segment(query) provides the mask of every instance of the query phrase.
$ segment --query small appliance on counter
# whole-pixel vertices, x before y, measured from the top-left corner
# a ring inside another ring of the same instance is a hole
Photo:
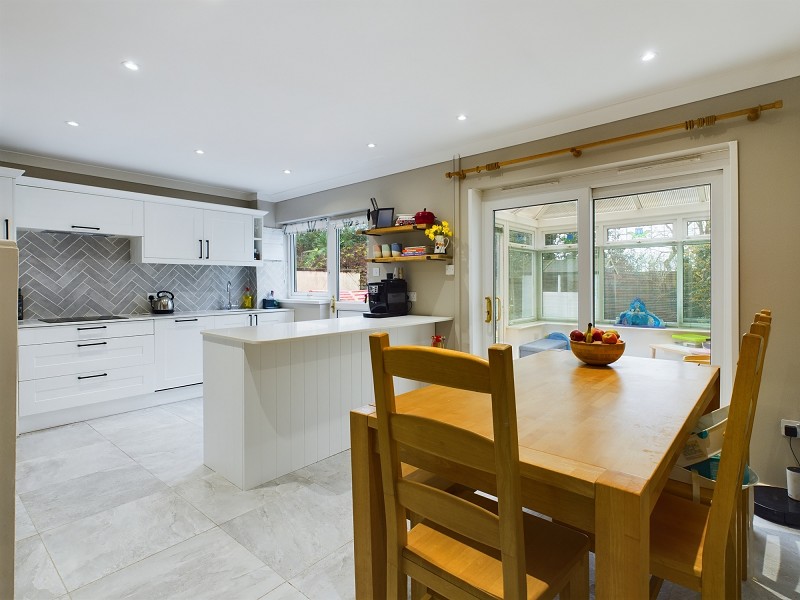
[[[387,274],[387,278],[378,282],[367,284],[369,311],[362,314],[366,318],[381,318],[407,315],[409,307],[407,292],[407,280],[394,278],[393,274]]]
[[[174,295],[168,291],[158,291],[156,296],[150,295],[148,298],[151,305],[151,309],[154,314],[172,314],[174,311]]]

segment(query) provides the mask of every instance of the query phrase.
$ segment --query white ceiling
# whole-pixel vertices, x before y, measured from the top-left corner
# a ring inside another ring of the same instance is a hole
[[[458,0],[280,0],[0,0],[0,149],[258,194],[259,199],[278,201],[350,183],[552,135],[774,81],[800,75],[800,3],[795,0],[616,1],[524,2]],[[136,73],[120,66],[128,58],[141,64]],[[655,50],[657,59],[644,64],[639,58],[647,50]]]

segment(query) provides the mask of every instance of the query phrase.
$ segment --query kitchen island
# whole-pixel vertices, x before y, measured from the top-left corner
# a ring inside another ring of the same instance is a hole
[[[368,341],[369,333],[387,331],[393,345],[429,345],[436,326],[452,321],[451,317],[409,315],[380,319],[332,319],[204,331],[204,463],[242,489],[250,489],[290,472],[319,461],[349,448],[349,410],[373,402],[373,393]],[[417,385],[398,380],[397,392],[413,389]]]

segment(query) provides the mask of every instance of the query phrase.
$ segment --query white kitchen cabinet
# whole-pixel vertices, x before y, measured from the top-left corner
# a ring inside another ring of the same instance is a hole
[[[16,225],[14,211],[14,198],[15,178],[21,175],[25,171],[0,167],[0,240],[7,240],[14,241],[16,238]]]
[[[133,237],[143,235],[143,202],[140,200],[28,185],[18,183],[15,190],[14,213],[17,228],[40,230],[48,230],[78,233],[90,233]]]
[[[132,246],[132,256],[135,262],[151,263],[214,264],[243,265],[254,264],[254,216],[250,214],[206,209],[190,206],[152,202],[144,205],[144,235],[142,241],[136,241]]]
[[[203,379],[203,359],[201,330],[214,329],[214,316],[196,317],[177,317],[171,318],[160,318],[155,320],[155,391],[202,383]]]
[[[19,414],[22,429],[22,418],[71,409],[153,392],[153,358],[154,354],[152,320],[108,323],[96,322],[23,329],[19,331],[18,375],[19,385]],[[49,424],[61,424],[75,419],[65,418]]]

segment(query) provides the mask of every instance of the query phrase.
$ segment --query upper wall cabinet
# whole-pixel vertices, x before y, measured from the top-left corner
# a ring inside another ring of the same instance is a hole
[[[18,183],[15,190],[14,207],[17,228],[82,233],[88,233],[134,237],[143,235],[143,202],[139,200],[37,186]]]
[[[0,167],[0,240],[16,240],[16,226],[14,218],[14,194],[15,178],[23,174],[24,171]]]
[[[251,214],[206,209],[172,204],[146,203],[144,209],[144,236],[142,241],[133,243],[132,254],[136,262],[245,265],[255,264],[254,239],[255,217]],[[259,225],[262,218],[257,218]]]

